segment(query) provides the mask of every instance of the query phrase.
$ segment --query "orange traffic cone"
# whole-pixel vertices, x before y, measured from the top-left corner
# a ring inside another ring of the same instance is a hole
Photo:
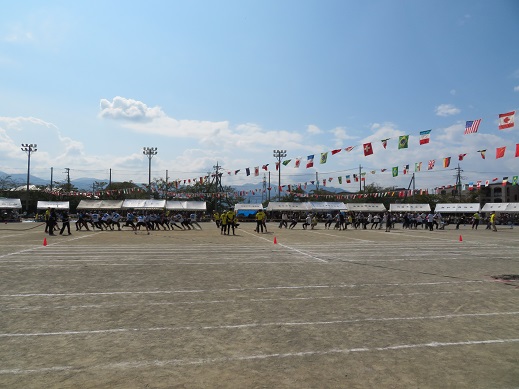
[[[45,237],[43,241],[43,246],[47,246],[47,241]]]
[[[463,240],[462,235],[459,236],[459,241],[462,242]]]
[[[274,244],[277,244],[277,240],[275,236],[274,239]]]

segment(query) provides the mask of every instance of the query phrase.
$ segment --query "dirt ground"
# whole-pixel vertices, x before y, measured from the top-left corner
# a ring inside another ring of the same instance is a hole
[[[500,228],[498,232],[466,226],[434,231],[396,229],[389,233],[379,230],[326,230],[321,223],[315,230],[286,230],[270,222],[268,233],[255,234],[253,224],[241,224],[234,236],[221,235],[213,223],[202,223],[203,230],[138,232],[127,231],[73,231],[71,236],[45,236],[42,225],[34,223],[0,224],[0,388],[394,388],[519,388],[519,281],[504,281],[493,277],[519,274],[519,229]]]

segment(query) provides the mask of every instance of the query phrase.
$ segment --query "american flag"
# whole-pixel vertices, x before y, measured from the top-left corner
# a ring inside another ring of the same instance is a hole
[[[467,134],[476,133],[478,129],[481,119],[476,119],[478,120],[470,121],[466,121],[466,125],[464,134]]]

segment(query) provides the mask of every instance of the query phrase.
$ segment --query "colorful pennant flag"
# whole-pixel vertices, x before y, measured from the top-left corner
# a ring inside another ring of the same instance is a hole
[[[445,157],[447,158],[443,158],[443,167],[445,168],[449,167],[451,159],[451,157]]]
[[[505,154],[506,146],[502,147],[500,147],[496,148],[496,159],[503,158]]]
[[[339,184],[342,184],[342,176],[337,177],[338,179]]]
[[[250,176],[250,168],[246,168],[245,171],[246,169],[246,175],[249,176]]]
[[[429,160],[428,165],[428,170],[432,170],[433,169],[435,164],[435,160]]]
[[[320,164],[325,164],[327,161],[328,152],[323,152],[325,153],[321,153],[320,162]]]
[[[425,131],[421,131],[420,134],[419,145],[428,144],[430,140],[430,134],[432,130],[429,130]]]
[[[502,185],[505,186],[506,186],[508,181],[508,177],[503,177]]]
[[[470,121],[466,121],[465,131],[464,134],[467,134],[476,133],[478,129],[481,119],[476,119],[478,120]]]
[[[458,159],[459,157],[459,161],[462,161],[467,154],[465,153],[463,154],[459,154]]]
[[[314,155],[310,155],[307,157],[307,161],[306,168],[310,168],[314,166],[313,165]]]
[[[478,151],[481,155],[482,159],[486,159],[485,155],[486,151],[486,149],[484,150],[478,150]]]
[[[287,166],[291,161],[291,159],[287,159],[289,160],[286,160],[282,162],[284,166]]]
[[[409,164],[405,165],[404,165],[403,169],[403,173],[404,175],[408,174],[409,170]]]
[[[296,158],[295,167],[295,168],[299,168],[300,167],[301,159],[303,158]]]
[[[499,130],[501,130],[514,127],[514,119],[515,111],[512,111],[507,113],[501,114],[499,114]]]
[[[385,150],[387,147],[387,141],[391,138],[389,138],[381,140],[382,145]]]
[[[346,175],[345,177],[346,179],[346,183],[351,183],[351,180],[350,175]]]
[[[519,144],[516,144],[516,148],[515,157],[519,157]]]
[[[268,170],[268,168],[269,164],[266,164],[262,166],[262,169],[266,171]]]
[[[421,171],[422,163],[423,162],[418,162],[416,163],[415,164],[415,172],[419,172]]]
[[[399,140],[398,149],[408,148],[408,143],[409,135],[402,135],[404,136],[399,136]]]
[[[255,176],[259,176],[259,166],[258,166],[254,168],[254,174]]]
[[[336,150],[332,150],[331,153],[333,155],[334,155],[342,151],[342,149],[334,149]]]
[[[398,167],[393,167],[392,170],[392,176],[394,177],[398,176]]]
[[[364,145],[363,143],[364,156],[372,155],[373,153],[372,144],[370,143],[365,143]]]
[[[512,181],[512,185],[517,185],[518,183],[519,176],[515,175],[517,176],[513,176]]]
[[[345,151],[350,152],[356,147],[354,146],[349,146],[345,148]]]

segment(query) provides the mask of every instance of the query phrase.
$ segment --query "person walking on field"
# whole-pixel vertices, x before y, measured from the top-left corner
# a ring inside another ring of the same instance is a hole
[[[62,236],[65,229],[66,227],[68,231],[68,235],[71,235],[70,229],[69,216],[68,212],[66,211],[64,211],[61,216],[62,221],[62,225],[61,229],[59,233]]]
[[[495,219],[496,215],[495,211],[493,211],[490,216],[490,223],[492,230],[492,231],[497,232],[496,224],[496,220]]]
[[[256,219],[257,225],[255,230],[258,234],[260,231],[261,228],[261,233],[265,232],[264,231],[264,221],[266,217],[266,216],[265,212],[261,209],[256,213]]]
[[[481,218],[479,212],[475,212],[473,216],[472,229],[476,229],[477,230],[479,223]]]

